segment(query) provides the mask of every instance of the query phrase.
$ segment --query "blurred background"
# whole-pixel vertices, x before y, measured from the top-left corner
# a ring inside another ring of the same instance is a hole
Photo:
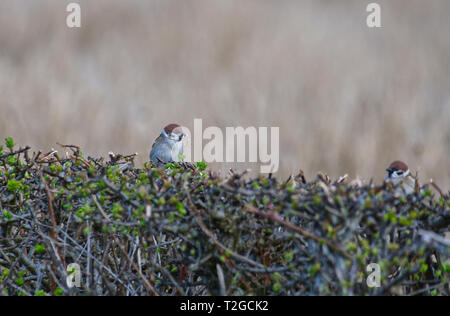
[[[320,170],[335,178],[346,173],[352,178],[381,181],[388,163],[397,159],[405,160],[423,181],[432,178],[444,189],[450,188],[450,0],[396,0],[376,1],[382,8],[382,28],[369,29],[366,25],[366,5],[373,1],[350,0],[150,0],[101,0],[77,1],[81,6],[81,28],[66,28],[66,6],[71,1],[51,0],[1,0],[0,5],[0,138],[12,136],[18,145],[30,145],[36,150],[60,149],[55,142],[81,145],[87,155],[105,155],[110,151],[125,153],[139,152],[139,165],[146,161],[151,144],[166,124],[176,122],[192,129],[194,118],[203,118],[203,126],[280,126],[280,168],[278,174],[282,179],[302,168],[309,180]],[[224,171],[231,166],[243,171],[247,165],[216,165],[211,168]],[[258,166],[249,166],[257,173]]]

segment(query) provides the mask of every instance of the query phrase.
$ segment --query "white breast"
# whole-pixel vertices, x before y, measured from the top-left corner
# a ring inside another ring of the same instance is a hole
[[[180,161],[179,155],[182,154],[183,154],[183,145],[182,141],[179,141],[174,143],[172,151],[173,153],[172,157],[173,161],[178,162]]]

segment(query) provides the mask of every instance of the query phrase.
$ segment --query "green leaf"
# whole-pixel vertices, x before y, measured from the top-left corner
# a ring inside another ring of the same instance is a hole
[[[293,251],[288,251],[290,252],[286,252],[284,256],[287,261],[291,261],[293,258]]]
[[[46,296],[46,293],[42,290],[37,290],[35,294],[35,296]]]
[[[45,250],[45,245],[44,245],[39,244],[35,245],[35,252],[38,254],[40,254],[44,252]]]
[[[196,163],[197,168],[201,171],[205,170],[207,168],[207,164],[205,162],[201,161],[200,161]]]
[[[273,286],[273,291],[275,292],[279,292],[281,288],[281,284],[277,282],[277,284],[276,282]]]
[[[21,184],[19,181],[15,180],[9,180],[7,184],[7,188],[11,193],[15,193],[20,190]]]
[[[7,159],[6,157],[6,161],[8,165],[13,166],[17,163],[17,159],[15,157],[11,156],[10,155]]]
[[[2,215],[3,213],[3,215],[7,220],[11,220],[13,216],[12,213],[6,210],[3,210]]]
[[[14,147],[14,141],[11,137],[7,137],[6,139],[5,137],[5,143],[8,148],[11,149]]]
[[[16,284],[20,286],[22,286],[24,282],[24,279],[22,278],[17,278],[16,280]]]
[[[183,216],[187,214],[187,212],[182,203],[180,202],[178,202],[176,206],[178,210],[180,215]]]
[[[57,288],[54,292],[53,294],[56,296],[62,296],[63,292],[64,291],[60,288]]]

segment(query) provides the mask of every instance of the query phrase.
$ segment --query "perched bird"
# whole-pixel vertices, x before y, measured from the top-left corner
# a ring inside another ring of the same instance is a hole
[[[391,182],[395,185],[399,185],[399,188],[403,189],[404,193],[409,194],[414,192],[415,190],[416,179],[412,176],[408,166],[404,162],[400,161],[393,161],[386,170],[387,174],[385,178],[385,182]]]
[[[150,153],[150,160],[155,163],[159,165],[163,165],[167,163],[180,161],[180,157],[183,153],[183,145],[182,140],[186,136],[182,131],[181,125],[176,124],[170,124],[165,126],[160,135],[156,139],[153,144]]]

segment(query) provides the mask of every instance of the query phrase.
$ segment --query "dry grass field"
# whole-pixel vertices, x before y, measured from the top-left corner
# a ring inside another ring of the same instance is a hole
[[[50,150],[57,142],[81,145],[90,155],[104,155],[108,152],[140,153],[140,164],[146,160],[151,144],[166,123],[175,122],[192,128],[194,118],[202,118],[205,126],[280,126],[280,178],[303,169],[308,179],[321,170],[334,177],[347,173],[352,177],[381,181],[386,167],[392,160],[403,159],[424,179],[432,178],[444,189],[450,189],[450,18],[450,0],[380,0],[383,28],[370,30],[365,23],[367,1],[285,0],[177,0],[128,1],[108,0],[79,0],[82,10],[82,28],[67,29],[65,7],[69,1],[51,0],[1,0],[0,5],[0,137],[13,136],[17,144],[30,145],[35,149]],[[231,166],[213,165],[218,169]],[[248,166],[234,165],[241,170]]]

